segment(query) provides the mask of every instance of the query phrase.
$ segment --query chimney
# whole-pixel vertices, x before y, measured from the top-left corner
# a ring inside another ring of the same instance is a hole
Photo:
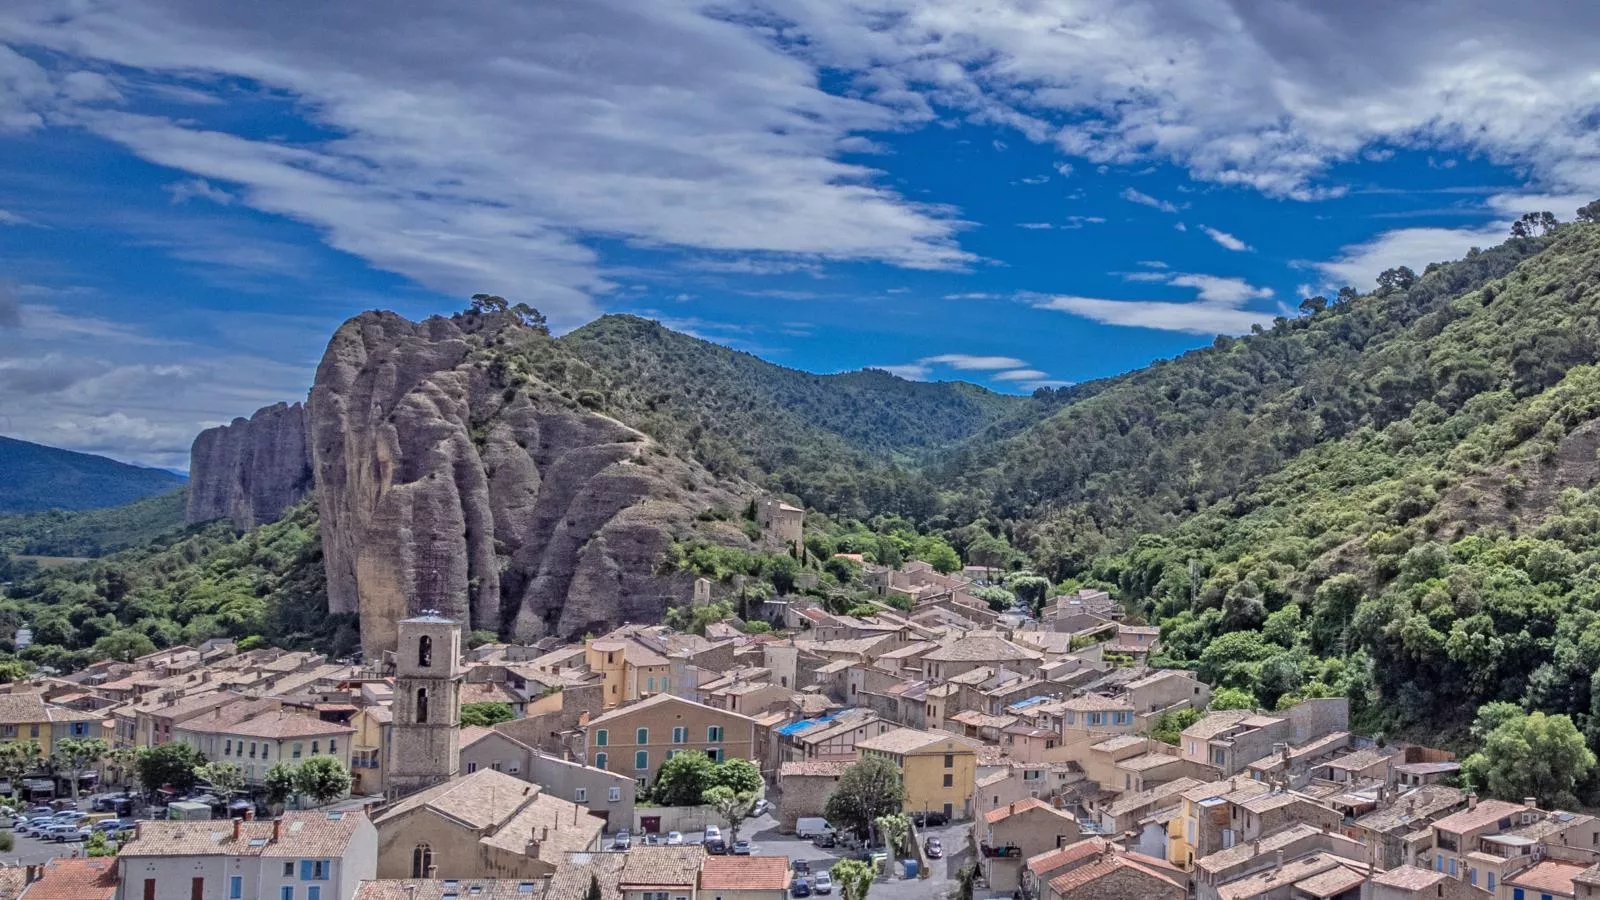
[[[1008,815],[1013,815],[1016,811],[1016,804],[1014,801],[1009,804]]]
[[[1523,800],[1523,804],[1528,807],[1533,808],[1537,808],[1537,798],[1533,797],[1525,797]]]
[[[549,830],[549,826],[542,826],[541,836],[540,840],[542,841],[548,839]]]
[[[1407,811],[1408,815],[1414,814],[1416,807],[1416,799],[1415,794],[1407,798]]]
[[[282,822],[281,818],[273,820],[273,828],[272,841],[275,843],[281,841]]]
[[[26,865],[25,872],[25,879],[24,884],[31,884],[39,879],[39,867],[35,865]]]
[[[1469,792],[1467,796],[1467,810],[1475,810],[1478,800],[1478,798],[1475,792]]]
[[[235,843],[240,840],[242,835],[242,829],[243,819],[233,819],[232,839]]]
[[[243,812],[243,817],[245,821],[253,821],[255,818],[255,811],[254,807],[247,807]]]
[[[1275,858],[1274,871],[1281,871],[1284,864],[1284,850],[1281,848],[1275,851]]]

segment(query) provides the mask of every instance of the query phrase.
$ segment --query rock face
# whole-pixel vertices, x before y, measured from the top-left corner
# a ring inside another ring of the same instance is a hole
[[[186,521],[190,524],[224,518],[230,519],[238,528],[245,529],[277,520],[285,509],[304,498],[313,486],[307,436],[307,415],[302,405],[281,403],[258,410],[250,419],[237,418],[231,424],[202,431],[191,448],[191,477],[187,492]]]
[[[693,527],[696,514],[712,505],[740,502],[696,465],[672,457],[637,430],[580,406],[529,375],[509,371],[501,347],[529,334],[505,319],[469,315],[412,322],[389,312],[370,312],[348,321],[334,336],[319,367],[310,403],[310,436],[332,612],[359,612],[364,649],[371,654],[394,647],[396,620],[429,608],[477,628],[529,639],[549,634],[572,636],[630,621],[659,621],[670,597],[687,597],[688,584],[658,571],[674,534]]]

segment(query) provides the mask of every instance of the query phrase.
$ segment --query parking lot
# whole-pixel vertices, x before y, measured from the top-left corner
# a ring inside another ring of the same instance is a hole
[[[971,860],[967,837],[971,823],[958,823],[952,825],[921,829],[920,835],[939,837],[946,854],[942,859],[929,860],[929,877],[925,879],[906,879],[899,877],[889,879],[880,874],[871,889],[872,900],[942,900],[954,892],[958,868]],[[812,873],[824,871],[840,860],[849,857],[850,851],[843,848],[819,849],[811,841],[778,832],[776,820],[769,814],[746,820],[739,831],[739,838],[751,841],[755,855],[786,856],[792,861],[803,860],[810,864]],[[684,832],[685,843],[699,843],[703,836],[703,832]]]

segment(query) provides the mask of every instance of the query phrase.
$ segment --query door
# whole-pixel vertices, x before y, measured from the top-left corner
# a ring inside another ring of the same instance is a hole
[[[947,822],[953,820],[953,805],[950,803],[944,803],[944,814]]]
[[[661,816],[640,816],[641,830],[646,833],[659,833],[661,824]]]
[[[204,900],[204,877],[194,877],[191,881],[191,900]]]

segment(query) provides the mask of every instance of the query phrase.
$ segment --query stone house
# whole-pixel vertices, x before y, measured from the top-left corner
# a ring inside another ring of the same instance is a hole
[[[845,770],[855,763],[854,759],[819,759],[784,762],[779,766],[777,784],[779,795],[777,802],[778,828],[782,833],[793,833],[798,818],[823,816],[827,799],[836,789]]]
[[[1390,868],[1373,876],[1370,900],[1473,900],[1479,894],[1476,890],[1458,879],[1452,879],[1443,874],[1409,865]]]
[[[604,708],[609,709],[659,694],[671,693],[671,663],[667,657],[637,641],[624,637],[608,636],[587,641],[585,658],[588,670],[601,677]]]
[[[596,768],[630,776],[639,786],[649,786],[664,761],[680,752],[701,752],[717,761],[741,757],[760,765],[762,756],[756,721],[747,716],[689,701],[670,694],[658,694],[648,699],[612,710],[590,721],[585,729],[587,760]]]
[[[618,877],[618,889],[622,900],[697,900],[700,870],[708,855],[702,846],[640,846],[628,851]]]
[[[1353,826],[1353,834],[1377,848],[1377,862],[1380,867],[1391,870],[1407,863],[1405,836],[1463,807],[1466,802],[1466,794],[1457,788],[1436,784],[1422,786],[1399,796],[1396,800],[1356,819]]]
[[[1218,900],[1230,885],[1255,874],[1281,868],[1285,860],[1297,860],[1310,855],[1322,855],[1359,863],[1368,862],[1368,848],[1358,840],[1309,824],[1299,823],[1262,838],[1237,842],[1230,847],[1204,856],[1197,861],[1194,870],[1194,889],[1196,900]]]
[[[480,770],[414,793],[384,808],[374,821],[378,833],[377,876],[384,878],[488,878],[541,879],[553,873],[568,853],[598,850],[604,824],[577,804],[546,794],[541,787],[493,770]]]
[[[782,543],[797,553],[804,549],[804,510],[772,497],[766,497],[757,503],[756,516],[757,524],[764,534]]]
[[[1157,810],[1181,806],[1183,792],[1198,786],[1202,783],[1192,778],[1183,777],[1143,790],[1119,795],[1116,799],[1098,811],[1098,821],[1101,833],[1114,836],[1138,831],[1139,822]],[[1164,838],[1161,842],[1161,858],[1165,858],[1165,843]]]
[[[116,859],[119,881],[118,900],[189,900],[193,898],[257,900],[352,900],[359,882],[376,876],[378,836],[373,824],[362,812],[309,811],[288,813],[274,821],[238,820],[227,822],[141,821],[132,839],[120,848]]]
[[[1287,709],[1271,714],[1247,710],[1223,710],[1209,713],[1183,731],[1180,746],[1183,755],[1194,762],[1215,767],[1223,778],[1239,772],[1250,763],[1268,756],[1285,744],[1293,746],[1307,743],[1319,737],[1348,730],[1348,701],[1344,698],[1320,698],[1306,700]]]
[[[371,795],[384,794],[386,790],[385,772],[392,746],[393,713],[389,706],[370,706],[357,711],[350,724],[354,731],[351,737],[351,755],[352,795]]]
[[[1049,900],[1185,900],[1188,891],[1172,874],[1146,862],[1135,859],[1129,855],[1116,853],[1108,846],[1099,859],[1072,869],[1050,880],[1044,896]]]
[[[10,900],[25,896],[29,900],[112,900],[117,896],[119,885],[116,860],[112,858],[73,858],[57,857],[46,861],[43,865],[0,869],[0,895]]]
[[[1069,815],[1040,800],[1029,798],[992,811],[985,815],[979,842],[980,864],[990,890],[1003,892],[1018,890],[1021,886],[1025,860],[1050,850],[1076,843],[1080,837],[1078,823]]]
[[[460,771],[468,775],[484,769],[505,773],[539,785],[544,794],[568,800],[587,809],[590,814],[605,823],[606,830],[629,827],[634,820],[636,783],[626,775],[605,771],[543,753],[497,728],[470,727],[461,731]]]

